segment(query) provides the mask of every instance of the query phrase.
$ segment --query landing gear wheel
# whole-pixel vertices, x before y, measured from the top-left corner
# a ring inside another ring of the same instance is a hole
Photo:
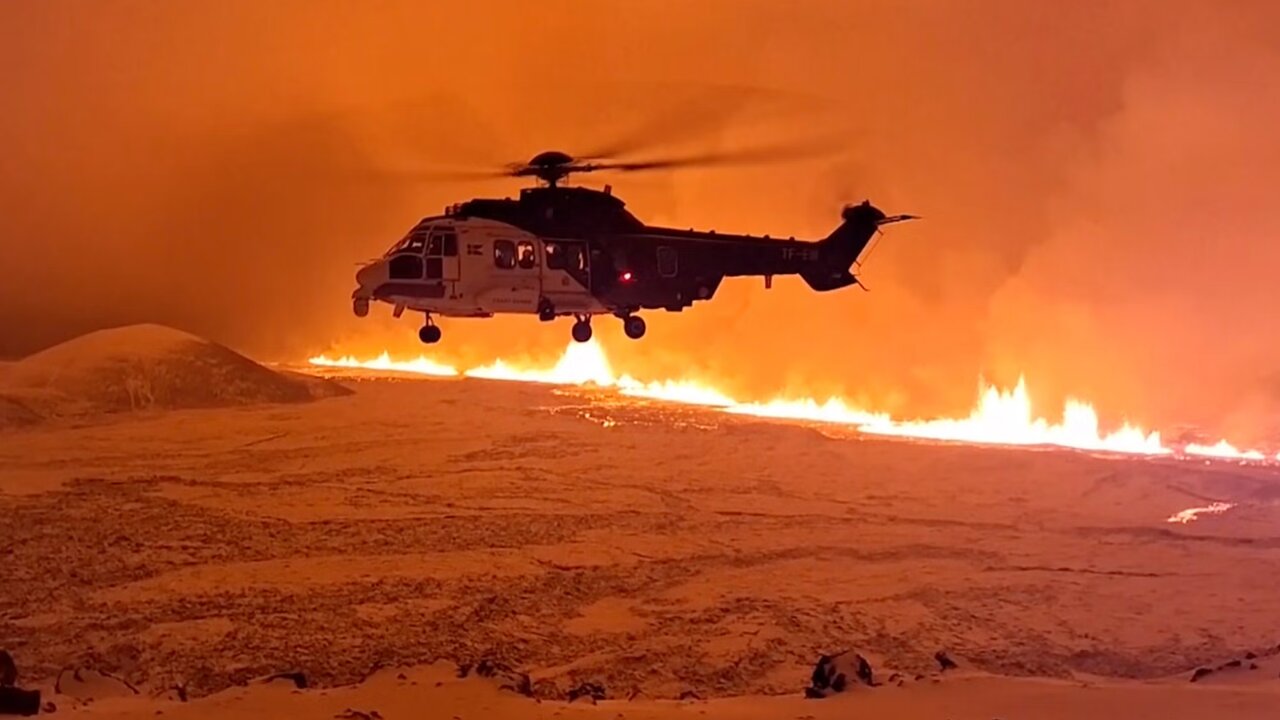
[[[433,344],[439,342],[442,336],[442,332],[440,328],[432,324],[422,326],[418,332],[419,340],[425,344]]]
[[[353,300],[353,311],[356,316],[361,318],[365,317],[369,314],[370,306],[369,300],[366,298],[357,298]]]
[[[624,332],[630,339],[640,339],[645,335],[646,329],[646,324],[643,318],[636,316],[628,316],[623,319],[623,326]]]
[[[589,318],[587,319],[580,319],[575,322],[572,328],[572,336],[575,341],[581,343],[585,343],[591,339],[593,333]]]

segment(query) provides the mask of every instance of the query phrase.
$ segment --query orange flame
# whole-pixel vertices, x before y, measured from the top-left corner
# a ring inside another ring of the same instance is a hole
[[[312,365],[412,373],[436,376],[463,376],[482,379],[610,388],[628,396],[716,408],[733,414],[849,425],[864,433],[939,441],[1021,446],[1044,445],[1095,451],[1153,456],[1199,457],[1245,461],[1266,461],[1269,457],[1256,450],[1241,450],[1224,440],[1212,445],[1189,444],[1176,450],[1164,444],[1158,432],[1150,432],[1126,422],[1115,430],[1103,433],[1097,413],[1090,403],[1068,398],[1061,419],[1055,423],[1034,415],[1030,396],[1023,378],[1010,391],[982,384],[977,405],[966,418],[904,420],[848,405],[843,399],[831,398],[822,403],[812,398],[779,398],[766,402],[741,402],[707,384],[682,380],[642,381],[615,371],[600,345],[594,342],[571,344],[551,368],[524,367],[500,360],[491,364],[462,371],[421,356],[413,360],[395,361],[386,353],[365,362],[349,356],[333,359],[323,356],[311,358]]]
[[[359,360],[350,355],[332,359],[322,355],[310,358],[309,363],[316,366],[400,372],[443,377],[456,376],[460,373],[453,367],[439,363],[422,356],[412,360],[405,361],[393,360],[386,351],[379,356],[369,360]]]

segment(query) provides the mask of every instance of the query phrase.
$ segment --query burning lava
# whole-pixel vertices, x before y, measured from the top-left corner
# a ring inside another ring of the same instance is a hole
[[[612,388],[627,396],[715,408],[734,414],[848,425],[863,433],[950,442],[1026,446],[1038,445],[1147,456],[1195,457],[1257,462],[1280,461],[1280,454],[1272,456],[1257,450],[1241,450],[1224,440],[1211,445],[1191,444],[1175,447],[1164,444],[1159,433],[1125,423],[1118,429],[1104,433],[1092,404],[1069,398],[1061,419],[1056,423],[1035,416],[1024,380],[1008,391],[983,384],[976,406],[966,418],[899,420],[883,414],[852,407],[837,397],[821,402],[811,399],[776,399],[766,402],[741,402],[706,384],[679,380],[642,381],[625,374],[617,375],[598,342],[571,343],[555,365],[548,368],[519,367],[500,360],[492,364],[462,371],[423,357],[407,361],[393,360],[386,353],[367,361],[348,356],[332,359],[323,355],[309,359],[316,366],[378,370],[437,376],[461,376],[494,380]]]

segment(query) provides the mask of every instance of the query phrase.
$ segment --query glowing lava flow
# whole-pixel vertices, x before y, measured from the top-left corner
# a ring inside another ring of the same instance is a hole
[[[716,407],[729,407],[737,405],[733,399],[711,388],[696,383],[684,381],[641,382],[628,375],[616,375],[601,346],[594,342],[570,344],[555,366],[546,370],[518,368],[500,360],[491,365],[468,370],[464,374],[468,377],[496,380],[531,382],[565,385],[593,385],[603,388],[614,388],[626,395],[686,404]]]
[[[572,343],[551,368],[529,368],[500,360],[492,364],[463,371],[463,376],[482,379],[610,388],[629,396],[715,408],[734,414],[850,425],[864,433],[940,441],[1004,445],[1047,445],[1095,451],[1153,456],[1170,455],[1264,462],[1269,458],[1257,450],[1240,450],[1224,440],[1212,445],[1190,444],[1177,450],[1164,445],[1159,432],[1149,432],[1127,423],[1112,432],[1102,432],[1097,414],[1090,404],[1069,398],[1059,423],[1036,417],[1023,379],[1011,391],[982,385],[976,407],[967,417],[907,421],[853,407],[837,397],[821,403],[813,399],[778,399],[761,403],[743,403],[712,387],[697,382],[673,380],[647,382],[616,373],[598,342]],[[408,361],[394,361],[385,353],[370,361],[360,361],[348,356],[337,359],[320,356],[309,360],[313,365],[451,376],[460,374],[455,368],[422,357]]]
[[[1224,459],[1240,459],[1252,461],[1264,461],[1268,457],[1263,453],[1256,450],[1249,450],[1241,451],[1225,440],[1221,440],[1217,443],[1212,445],[1205,445],[1190,443],[1183,448],[1184,454],[1204,457]],[[1279,454],[1276,459],[1280,459]]]
[[[1052,445],[1087,450],[1150,455],[1168,454],[1172,451],[1163,446],[1158,432],[1148,432],[1126,423],[1118,430],[1106,434],[1100,433],[1098,416],[1091,405],[1071,398],[1066,401],[1061,423],[1053,424],[1042,418],[1034,417],[1025,381],[1021,378],[1013,390],[1004,392],[990,386],[983,388],[978,405],[967,418],[872,424],[859,428],[864,432],[948,441],[1021,445]]]
[[[361,369],[410,373],[442,377],[458,376],[459,372],[455,368],[435,362],[423,356],[408,361],[392,360],[388,353],[384,352],[379,356],[370,360],[358,360],[352,356],[343,356],[334,360],[323,355],[309,359],[310,364],[325,367]]]

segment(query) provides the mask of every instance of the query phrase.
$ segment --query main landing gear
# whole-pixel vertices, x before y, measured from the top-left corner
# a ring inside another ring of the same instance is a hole
[[[440,341],[442,334],[441,329],[435,325],[429,313],[425,318],[425,323],[418,332],[419,340],[425,344],[434,344]]]
[[[646,324],[643,318],[632,314],[632,310],[623,310],[615,313],[615,316],[622,320],[624,332],[629,339],[640,339],[645,335],[646,329]]]
[[[627,315],[622,318],[624,332],[628,338],[635,339],[640,339],[645,335],[646,329],[646,324],[643,318],[633,315]]]
[[[593,334],[592,328],[590,322],[590,315],[576,315],[576,320],[572,328],[572,336],[575,341],[581,343],[585,343],[591,339]]]
[[[615,314],[622,320],[624,332],[629,339],[640,339],[646,334],[646,324],[644,319],[627,311],[622,311]],[[574,313],[575,320],[571,332],[573,338],[576,342],[583,343],[590,341],[593,335],[593,330],[591,324],[591,314],[585,313]],[[554,309],[547,307],[539,307],[540,320],[549,320],[554,318]]]

